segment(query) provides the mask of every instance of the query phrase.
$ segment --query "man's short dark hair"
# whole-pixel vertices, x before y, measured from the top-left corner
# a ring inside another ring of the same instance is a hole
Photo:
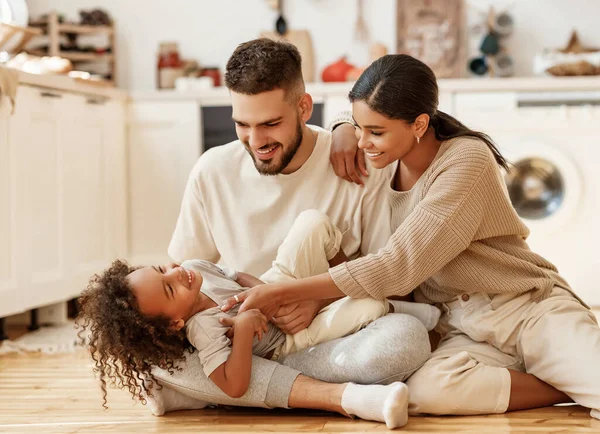
[[[292,44],[281,41],[276,41],[266,38],[260,38],[240,44],[227,62],[225,76],[225,84],[230,91],[248,95],[253,95],[278,89],[284,89],[287,98],[292,100],[304,94],[304,85],[301,66],[301,56],[297,48]]]

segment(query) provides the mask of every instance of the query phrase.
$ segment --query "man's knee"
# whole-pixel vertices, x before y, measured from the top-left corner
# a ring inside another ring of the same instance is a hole
[[[375,382],[385,382],[387,378],[396,381],[403,381],[407,378],[426,362],[430,355],[431,351],[427,330],[419,320],[409,315],[401,314],[389,314],[375,321],[365,328],[362,338],[364,342],[364,351],[369,351],[372,357],[366,359],[366,364],[372,367],[367,370],[379,373]]]

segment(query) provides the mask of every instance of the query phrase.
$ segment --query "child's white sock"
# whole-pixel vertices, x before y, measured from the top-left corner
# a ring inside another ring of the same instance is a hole
[[[147,404],[151,411],[156,416],[161,416],[170,411],[202,409],[209,405],[208,403],[188,396],[171,388],[164,387],[158,391],[155,385],[151,391],[153,397],[145,396]]]
[[[404,383],[396,382],[386,386],[380,385],[357,385],[353,383],[349,383],[345,389],[342,396],[341,405],[344,411],[351,415],[354,415],[366,420],[372,420],[386,423],[387,427],[391,429],[404,426],[407,422],[408,418],[408,388]]]
[[[600,409],[592,409],[590,413],[591,417],[595,418],[600,420]]]
[[[415,317],[421,321],[426,327],[428,331],[432,330],[437,325],[441,312],[437,307],[423,303],[408,302],[397,300],[392,300],[388,299],[388,302],[394,307],[394,313],[404,313]]]

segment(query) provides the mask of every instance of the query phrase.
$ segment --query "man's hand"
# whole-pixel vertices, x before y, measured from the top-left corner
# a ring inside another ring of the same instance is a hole
[[[279,308],[272,320],[272,322],[280,328],[284,333],[292,335],[308,327],[322,307],[322,302],[318,300],[312,300],[285,305]]]
[[[239,330],[252,329],[253,335],[258,337],[258,340],[262,340],[263,333],[267,333],[268,329],[267,318],[257,309],[251,309],[232,317],[223,317],[219,319],[221,324],[230,327],[234,329],[233,336],[235,336],[236,331]]]
[[[330,157],[330,161],[336,175],[348,181],[357,183],[359,185],[365,185],[360,175],[369,176],[366,167],[364,152],[358,148],[358,140],[356,136],[355,127],[347,122],[338,126],[333,130],[332,137],[332,143]]]

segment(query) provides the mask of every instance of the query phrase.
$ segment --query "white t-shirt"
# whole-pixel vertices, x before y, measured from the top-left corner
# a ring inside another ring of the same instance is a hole
[[[201,259],[226,265],[237,271],[246,272],[258,277],[270,268],[278,249],[298,215],[304,210],[316,209],[326,213],[343,233],[342,249],[351,258],[376,252],[385,245],[391,235],[390,207],[386,187],[392,173],[388,168],[381,170],[369,169],[370,176],[365,179],[365,188],[336,177],[330,162],[331,133],[318,127],[310,126],[318,135],[314,150],[302,167],[292,174],[269,176],[258,174],[251,157],[239,140],[208,150],[198,160],[189,177],[176,227],[168,251],[171,258],[179,263],[189,259]]]

